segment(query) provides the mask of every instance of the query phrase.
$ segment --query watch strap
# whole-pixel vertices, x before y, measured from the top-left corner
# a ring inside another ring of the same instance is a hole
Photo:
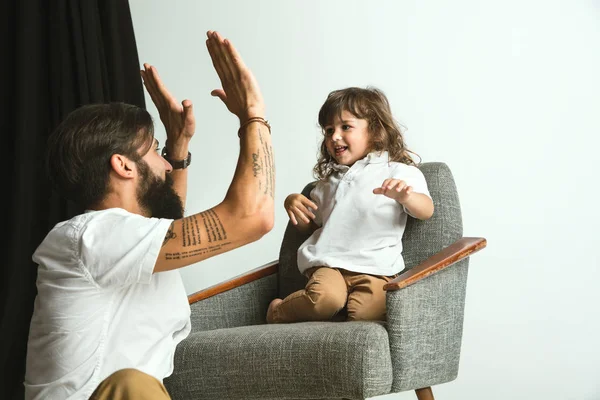
[[[162,157],[170,163],[174,170],[175,169],[184,169],[188,167],[191,163],[191,159],[192,157],[191,152],[188,151],[188,155],[187,155],[186,159],[180,160],[174,160],[169,157],[167,153],[167,149],[165,145],[162,150]]]

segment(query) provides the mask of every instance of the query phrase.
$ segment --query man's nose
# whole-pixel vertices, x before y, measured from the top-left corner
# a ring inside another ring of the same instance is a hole
[[[171,173],[173,171],[173,167],[172,166],[167,160],[163,158],[166,168],[166,173]]]

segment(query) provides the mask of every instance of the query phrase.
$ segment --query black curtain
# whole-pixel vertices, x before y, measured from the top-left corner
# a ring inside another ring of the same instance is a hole
[[[36,266],[31,259],[32,254],[47,233],[58,222],[67,219],[83,211],[53,193],[44,170],[45,145],[48,135],[69,112],[84,104],[115,101],[121,101],[145,107],[142,83],[139,74],[140,68],[128,0],[2,0],[0,7],[0,54],[4,72],[0,77],[2,93],[0,106],[5,185],[4,233],[0,289],[0,361],[1,399],[22,399],[27,339],[35,294]]]

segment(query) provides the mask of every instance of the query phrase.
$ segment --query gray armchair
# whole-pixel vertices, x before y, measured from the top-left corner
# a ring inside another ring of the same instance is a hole
[[[296,249],[307,237],[288,224],[281,247],[279,260],[226,282],[191,295],[193,333],[177,347],[174,374],[164,381],[173,399],[362,399],[400,391],[415,390],[419,399],[433,399],[431,386],[454,380],[458,372],[469,255],[485,247],[487,241],[482,238],[463,238],[461,211],[454,181],[450,169],[443,163],[426,163],[419,166],[426,178],[435,206],[434,216],[425,222],[409,218],[403,241],[406,268],[398,278],[387,284],[387,322],[312,322],[266,325],[265,320],[267,307],[273,298],[285,296],[305,286],[306,280],[297,270]],[[306,186],[303,193],[308,194],[314,183]]]

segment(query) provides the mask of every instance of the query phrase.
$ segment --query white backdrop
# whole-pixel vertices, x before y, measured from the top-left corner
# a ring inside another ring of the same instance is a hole
[[[600,3],[596,1],[506,1],[502,2],[460,1],[258,1],[130,0],[140,60],[155,64],[167,85],[179,99],[193,99],[198,124],[192,150],[187,213],[196,213],[222,200],[232,176],[238,152],[237,119],[209,92],[220,85],[205,47],[205,31],[214,28],[232,40],[256,75],[267,103],[267,116],[272,124],[277,175],[275,228],[259,242],[181,270],[189,294],[276,259],[287,218],[282,205],[285,197],[310,182],[318,144],[317,112],[329,91],[343,87],[373,85],[386,92],[397,120],[407,127],[406,143],[426,161],[443,161],[452,168],[460,195],[466,236],[486,236],[489,247],[471,258],[460,373],[456,381],[433,388],[437,398],[449,400],[514,399],[600,399],[600,295],[598,186],[600,131]],[[414,399],[413,392],[381,397],[387,399]],[[146,97],[150,112],[159,121],[153,103]],[[164,143],[164,131],[158,122],[157,137]]]

